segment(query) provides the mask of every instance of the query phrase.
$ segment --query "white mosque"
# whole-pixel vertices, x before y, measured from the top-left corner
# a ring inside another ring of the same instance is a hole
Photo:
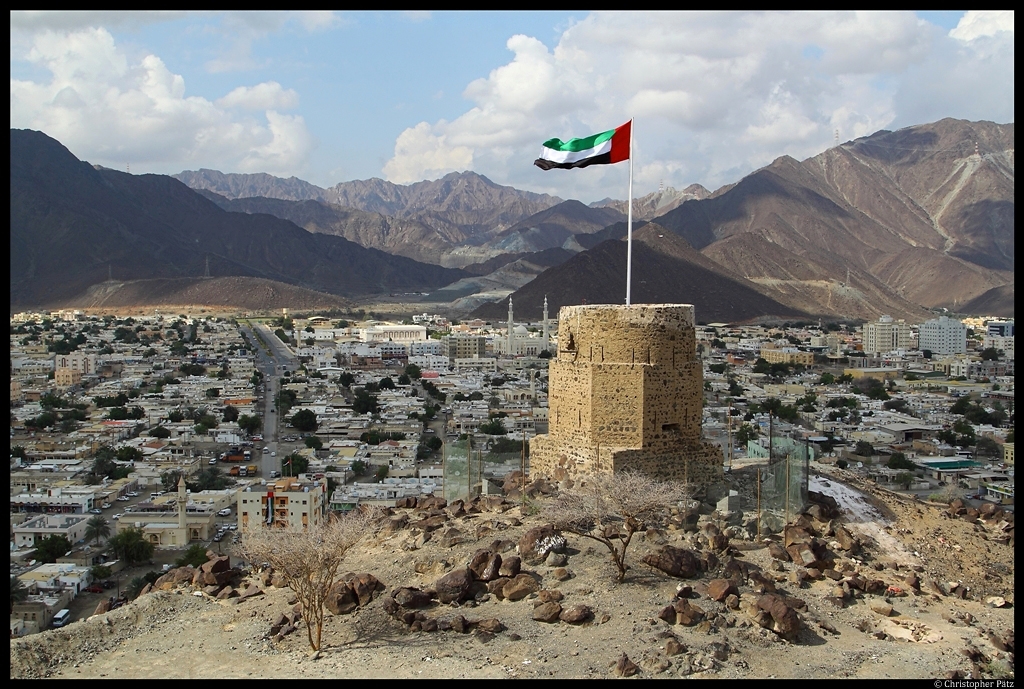
[[[537,356],[544,351],[549,351],[550,345],[550,325],[548,315],[548,302],[545,296],[543,308],[543,325],[541,334],[531,333],[524,324],[514,325],[513,318],[513,305],[511,295],[509,301],[507,328],[505,337],[496,337],[494,341],[494,350],[496,354],[507,356]]]

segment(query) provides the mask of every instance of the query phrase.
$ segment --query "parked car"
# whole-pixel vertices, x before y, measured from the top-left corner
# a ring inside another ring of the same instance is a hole
[[[84,589],[84,591],[94,593],[102,593],[104,589],[100,584],[92,584]]]
[[[223,534],[219,532],[211,539],[215,542],[220,542],[223,538]]]
[[[140,493],[136,492],[130,492],[126,494],[130,497],[138,497]]]
[[[93,508],[88,511],[92,514],[102,514],[102,510],[101,509]]]
[[[114,514],[111,518],[113,520],[118,520],[122,517],[122,513],[116,513],[118,514]]]
[[[230,508],[221,509],[218,513],[219,516],[228,516],[232,513]]]
[[[121,496],[115,499],[118,501],[125,502],[130,501],[130,498],[126,496]]]
[[[214,465],[217,463],[217,459],[214,457],[215,458],[211,458],[208,462],[209,465]]]

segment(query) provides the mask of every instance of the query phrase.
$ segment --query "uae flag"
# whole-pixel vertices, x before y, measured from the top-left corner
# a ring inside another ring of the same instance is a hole
[[[544,141],[541,156],[533,163],[545,171],[555,168],[565,169],[580,168],[597,164],[611,164],[630,159],[630,141],[631,121],[615,129],[582,138],[574,138],[564,142],[557,138]]]

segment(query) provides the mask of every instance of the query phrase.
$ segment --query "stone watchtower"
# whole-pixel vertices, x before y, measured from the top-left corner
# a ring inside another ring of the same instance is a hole
[[[722,480],[723,456],[718,445],[701,440],[703,374],[695,349],[694,306],[677,304],[627,305],[591,305],[562,307],[559,312],[558,353],[549,366],[549,433],[530,440],[530,474],[559,480],[578,474],[635,469],[653,477],[705,485]]]

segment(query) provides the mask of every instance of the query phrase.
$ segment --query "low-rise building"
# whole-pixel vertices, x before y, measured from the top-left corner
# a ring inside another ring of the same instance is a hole
[[[72,545],[83,539],[88,519],[87,515],[73,515],[59,514],[51,515],[47,514],[30,519],[13,528],[16,548],[23,548],[34,547],[39,540],[52,536],[64,536]]]
[[[297,478],[285,477],[265,485],[253,485],[238,493],[237,510],[239,528],[246,529],[261,523],[288,530],[303,530],[309,526],[321,523],[325,517],[327,504],[326,487],[326,478],[315,481],[303,480],[304,475]]]

